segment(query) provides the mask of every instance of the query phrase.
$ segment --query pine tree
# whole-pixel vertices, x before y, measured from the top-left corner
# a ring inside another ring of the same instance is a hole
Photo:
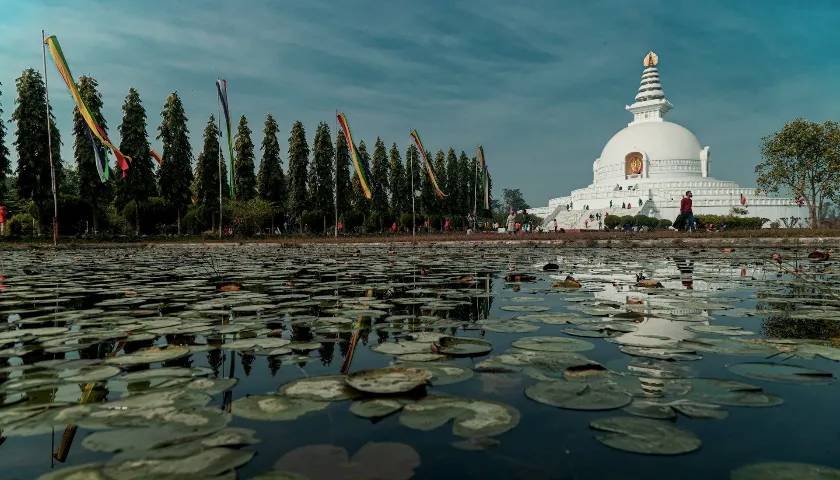
[[[288,143],[288,160],[289,164],[288,179],[288,211],[290,216],[297,218],[300,226],[302,227],[302,217],[308,206],[307,199],[307,175],[308,159],[310,151],[307,143],[303,124],[299,120],[293,124]]]
[[[219,176],[220,165],[223,182],[227,177],[227,171],[223,157],[220,157],[220,143],[221,133],[213,115],[211,114],[206,125],[203,136],[203,148],[197,159],[192,190],[196,205],[200,206],[204,221],[206,225],[213,225],[219,211],[219,191],[220,187]],[[229,198],[229,189],[223,184],[221,189],[223,198]]]
[[[89,210],[89,215],[94,232],[98,231],[100,217],[102,213],[102,208],[108,203],[111,192],[110,184],[101,180],[96,164],[97,160],[94,148],[98,151],[100,156],[107,159],[107,155],[101,142],[89,133],[89,129],[77,106],[73,112],[74,153],[79,184],[79,195],[82,202],[86,204]],[[81,97],[97,124],[107,131],[107,126],[101,114],[103,104],[101,96],[97,89],[98,83],[93,77],[83,76],[79,80],[78,85],[79,93]],[[93,145],[89,141],[93,137]],[[103,168],[109,168],[106,164]]]
[[[407,192],[408,196],[406,199],[405,212],[411,212],[411,196],[416,196],[414,192],[423,189],[423,184],[422,180],[423,176],[422,167],[419,156],[419,151],[414,144],[410,144],[406,150],[406,162],[403,191]],[[415,197],[415,211],[422,211],[422,205],[417,205],[417,200]]]
[[[41,227],[50,227],[53,217],[52,177],[50,170],[50,164],[47,146],[48,142],[45,120],[47,109],[45,98],[45,87],[41,74],[30,68],[23,71],[21,75],[16,81],[17,94],[16,107],[11,119],[16,123],[15,139],[14,143],[18,155],[17,178],[17,191],[19,200],[33,200]],[[53,162],[55,174],[56,188],[60,188],[63,170],[60,154],[61,139],[55,124],[53,115],[50,110],[49,119]]]
[[[388,191],[389,187],[388,176],[388,161],[386,148],[383,141],[377,136],[374,150],[371,168],[372,210],[378,217],[381,230],[385,217],[389,211],[389,204]]]
[[[459,176],[458,161],[454,149],[450,147],[447,154],[446,163],[446,181],[444,190],[447,195],[446,201],[447,213],[451,215],[459,215],[466,212],[462,211],[463,198],[465,193],[462,188],[460,174]]]
[[[438,185],[443,192],[443,193],[448,195],[452,193],[446,190],[448,183],[446,168],[446,156],[442,150],[438,150],[435,155],[434,160],[434,169]],[[448,197],[440,198],[433,196],[435,204],[434,212],[444,215],[450,213],[448,207]]]
[[[248,126],[246,117],[242,115],[239,123],[237,132],[235,137],[234,154],[235,161],[234,168],[234,195],[236,200],[246,201],[254,198],[256,191],[256,183],[254,161],[254,147],[251,137],[251,131]]]
[[[282,168],[282,162],[280,156],[280,145],[277,137],[278,131],[278,126],[272,115],[268,114],[265,122],[261,147],[262,155],[257,181],[257,187],[259,198],[270,202],[277,212],[284,214],[287,200],[286,180]]]
[[[146,114],[139,95],[136,89],[130,88],[122,107],[123,115],[119,130],[121,137],[119,148],[123,153],[131,158],[131,163],[124,178],[117,172],[115,203],[120,209],[132,201],[135,207],[135,230],[138,235],[141,230],[139,219],[141,210],[149,198],[157,195],[157,188],[153,166],[153,161],[149,153],[150,149],[147,133]]]
[[[336,160],[336,195],[339,218],[343,218],[350,210],[350,196],[352,195],[351,174],[350,159],[348,147],[343,132],[339,131],[337,133],[335,150]]]
[[[475,174],[474,165],[475,159],[470,159],[463,150],[461,152],[458,161],[458,173],[460,182],[461,196],[461,204],[459,212],[463,213],[472,212],[473,208],[475,192],[474,191]]]
[[[318,125],[313,145],[313,160],[310,165],[309,182],[309,187],[311,207],[322,215],[324,227],[326,227],[326,217],[332,217],[333,207],[333,194],[334,190],[332,169],[334,161],[334,154],[329,127],[324,121]]]
[[[175,210],[177,217],[177,231],[180,235],[180,220],[182,215],[191,201],[191,187],[193,180],[193,174],[191,166],[192,154],[189,138],[189,131],[187,127],[187,119],[180,99],[176,91],[168,96],[161,114],[162,122],[158,129],[158,138],[162,143],[162,150],[163,164],[159,171],[159,185],[161,195],[171,208]]]
[[[405,188],[405,172],[397,145],[393,143],[389,153],[389,170],[388,174],[389,180],[389,189],[391,197],[391,205],[392,213],[397,216],[410,210],[410,206],[405,203],[410,200],[409,196],[409,190]]]
[[[5,143],[6,127],[2,119],[3,110],[1,101],[0,104],[0,204],[6,204],[8,192],[6,183],[8,174],[11,172],[11,162],[10,153]],[[0,91],[0,98],[2,95],[2,91]],[[0,87],[2,87],[2,83],[0,83]]]

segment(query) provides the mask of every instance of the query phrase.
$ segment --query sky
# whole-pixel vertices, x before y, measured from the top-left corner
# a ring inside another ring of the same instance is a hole
[[[405,151],[411,129],[418,129],[428,150],[453,148],[472,154],[478,144],[484,147],[498,198],[502,188],[520,188],[532,207],[592,182],[592,164],[609,138],[633,118],[623,107],[632,102],[638,87],[644,54],[652,49],[660,56],[659,70],[666,95],[675,107],[667,119],[688,127],[712,153],[711,176],[750,185],[755,184],[754,166],[760,159],[760,140],[798,116],[817,121],[840,118],[840,55],[840,1],[639,0],[539,1],[524,2],[428,0],[423,1],[115,0],[0,0],[0,102],[7,122],[14,107],[14,81],[27,66],[43,70],[39,30],[58,36],[74,77],[90,75],[98,79],[111,139],[117,143],[122,104],[129,87],[137,88],[145,105],[153,148],[163,102],[170,92],[177,91],[185,104],[194,154],[199,152],[207,118],[218,111],[214,80],[227,78],[232,116],[246,115],[259,147],[265,115],[272,112],[281,127],[283,151],[293,121],[303,121],[310,144],[318,122],[326,121],[335,135],[335,110],[346,112],[356,138],[372,145],[377,136]],[[62,160],[72,164],[72,100],[48,57],[49,93],[63,141]],[[14,125],[8,125],[7,146],[13,151]]]

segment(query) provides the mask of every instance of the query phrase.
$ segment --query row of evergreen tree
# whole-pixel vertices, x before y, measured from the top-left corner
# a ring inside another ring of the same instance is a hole
[[[258,172],[255,167],[255,148],[247,118],[241,115],[234,139],[233,188],[228,190],[225,156],[217,117],[210,115],[203,133],[203,147],[195,159],[190,144],[186,112],[177,91],[167,97],[156,132],[163,162],[158,168],[150,153],[146,111],[137,90],[131,87],[123,103],[119,149],[132,160],[124,178],[116,168],[112,180],[102,183],[96,168],[94,152],[82,116],[75,108],[73,128],[75,169],[64,168],[60,156],[61,137],[50,111],[52,153],[60,198],[60,223],[64,232],[117,230],[121,219],[123,230],[155,234],[169,225],[171,231],[198,232],[218,227],[220,175],[222,180],[221,195],[237,214],[245,204],[270,209],[271,225],[317,232],[333,226],[335,202],[340,220],[347,230],[364,225],[369,230],[381,229],[396,221],[409,229],[413,186],[417,194],[415,207],[420,220],[430,219],[437,225],[444,216],[461,219],[473,210],[476,160],[463,152],[437,150],[432,159],[440,186],[448,195],[443,199],[437,199],[423,169],[418,149],[412,144],[405,149],[405,160],[395,142],[389,148],[377,137],[371,156],[363,140],[357,148],[371,170],[372,201],[365,200],[351,165],[343,134],[331,131],[328,122],[318,124],[311,149],[302,122],[293,122],[288,141],[288,168],[284,173],[277,120],[270,114],[265,117]],[[12,176],[9,151],[5,144],[5,126],[0,121],[0,200],[32,215],[42,229],[50,225],[52,218],[51,180],[47,150],[45,86],[39,71],[27,68],[16,81],[17,97],[11,119],[16,125],[14,145],[18,155],[18,167]],[[78,82],[80,94],[96,121],[107,130],[101,111],[104,104],[95,78],[83,75]],[[101,152],[104,147],[94,140]]]

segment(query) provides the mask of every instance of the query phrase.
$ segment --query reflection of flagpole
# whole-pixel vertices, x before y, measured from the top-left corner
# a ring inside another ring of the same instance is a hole
[[[50,115],[46,58],[46,50],[45,33],[42,28],[42,51],[44,70],[45,100],[46,106],[46,126],[47,132],[48,154],[51,177],[51,185],[54,207],[54,213],[52,225],[54,246],[57,245],[58,233],[58,223],[57,200],[55,172],[52,155],[51,140]]]
[[[335,155],[335,163],[334,186],[334,212],[335,216],[334,231],[334,237],[337,238],[338,232],[338,183],[339,159],[338,151],[336,148]],[[336,109],[336,134],[338,134],[339,127],[338,122],[338,112]]]

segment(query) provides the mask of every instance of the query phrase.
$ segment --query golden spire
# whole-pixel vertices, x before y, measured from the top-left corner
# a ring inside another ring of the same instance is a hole
[[[658,63],[658,56],[653,51],[649,51],[644,58],[643,63],[644,67],[652,67],[657,65]]]

